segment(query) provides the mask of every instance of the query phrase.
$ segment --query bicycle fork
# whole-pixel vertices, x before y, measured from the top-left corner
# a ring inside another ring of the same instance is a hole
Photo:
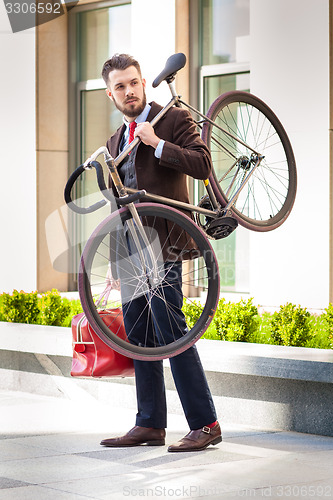
[[[148,279],[148,285],[156,286],[159,283],[157,260],[152,248],[152,246],[148,239],[141,220],[133,202],[127,205],[127,206],[133,218],[127,222],[128,228],[138,254],[141,265],[144,273]],[[148,258],[144,255],[146,250],[148,253]]]
[[[118,202],[122,205],[126,205],[132,216],[127,222],[128,231],[134,243],[143,271],[148,278],[148,280],[154,287],[159,282],[157,260],[150,242],[148,238],[141,220],[135,207],[134,200],[138,200],[145,195],[145,191],[140,191],[134,195],[128,195],[126,189],[121,180],[117,169],[114,163],[114,159],[110,156],[108,152],[104,152],[105,157],[105,161],[108,166],[113,183],[119,196]],[[148,259],[145,255],[145,251],[148,252]]]

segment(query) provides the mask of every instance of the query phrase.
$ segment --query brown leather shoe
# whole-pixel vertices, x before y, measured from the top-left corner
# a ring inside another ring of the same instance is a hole
[[[145,428],[146,427],[134,426],[128,433],[123,436],[118,438],[114,438],[106,439],[102,440],[100,444],[104,446],[111,447],[127,447],[136,446],[144,444],[151,446],[161,446],[165,444],[165,429]]]
[[[210,428],[206,426],[200,429],[190,431],[186,436],[176,443],[168,447],[168,452],[182,452],[201,451],[205,449],[210,445],[216,445],[222,441],[221,430],[218,422],[214,427]]]

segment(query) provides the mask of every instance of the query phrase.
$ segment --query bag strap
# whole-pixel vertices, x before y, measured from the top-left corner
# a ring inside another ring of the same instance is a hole
[[[86,318],[85,314],[84,316],[83,314],[82,316],[78,322],[76,327],[77,335],[77,339],[75,343],[76,344],[84,344],[82,345],[89,344],[94,344],[94,342],[92,340],[91,342],[87,341],[84,342],[82,339],[82,333],[81,329],[82,323]]]

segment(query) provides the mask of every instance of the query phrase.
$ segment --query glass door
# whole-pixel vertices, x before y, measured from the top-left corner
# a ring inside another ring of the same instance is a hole
[[[219,264],[222,292],[247,292],[249,288],[249,273],[248,269],[249,257],[249,238],[248,231],[239,226],[231,235],[224,239],[213,241],[211,242],[218,259]],[[221,94],[234,90],[250,91],[249,64],[223,64],[216,66],[201,67],[201,108],[206,112],[213,101]],[[198,202],[205,193],[203,184],[196,181],[195,186],[195,198]]]

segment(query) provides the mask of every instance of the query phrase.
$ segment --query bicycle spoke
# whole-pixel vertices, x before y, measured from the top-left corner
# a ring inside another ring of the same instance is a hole
[[[101,223],[96,236],[90,238],[82,256],[79,284],[80,288],[80,297],[88,312],[89,318],[97,332],[106,342],[110,341],[121,352],[127,352],[138,359],[163,359],[186,349],[188,344],[195,341],[209,324],[212,307],[216,307],[218,294],[218,273],[216,269],[216,261],[210,244],[192,221],[173,209],[169,209],[153,204],[139,204],[137,210],[142,226],[132,224],[131,235],[127,230],[127,222],[131,217],[130,211],[122,210],[122,224],[116,223],[116,215],[109,216],[110,222]],[[117,306],[123,315],[126,332],[127,342],[117,337],[117,332],[112,331],[115,321],[99,321],[99,313],[103,310]],[[182,311],[184,300],[190,301],[192,292],[203,304],[203,308],[192,328],[188,328]],[[116,277],[120,282],[120,289],[113,296],[107,286],[111,287],[111,271],[116,273]],[[187,259],[191,247],[195,252],[195,260],[182,263],[181,259]],[[161,228],[165,228],[167,236],[161,240],[159,236]],[[107,302],[100,299],[107,295]]]
[[[234,211],[240,222],[247,227],[267,229],[271,226],[282,222],[284,213],[288,211],[293,199],[288,197],[291,181],[290,177],[291,173],[296,179],[294,164],[289,162],[289,158],[294,159],[289,147],[288,157],[283,142],[287,143],[287,138],[281,139],[280,125],[276,125],[276,119],[270,110],[266,113],[265,104],[257,105],[258,99],[244,92],[237,92],[229,93],[217,100],[208,116],[220,127],[225,129],[229,134],[207,122],[203,127],[203,137],[210,148],[214,167],[213,174],[217,198],[221,197],[223,206],[227,205],[229,200],[233,200]],[[253,152],[257,150],[260,154],[260,158]]]

